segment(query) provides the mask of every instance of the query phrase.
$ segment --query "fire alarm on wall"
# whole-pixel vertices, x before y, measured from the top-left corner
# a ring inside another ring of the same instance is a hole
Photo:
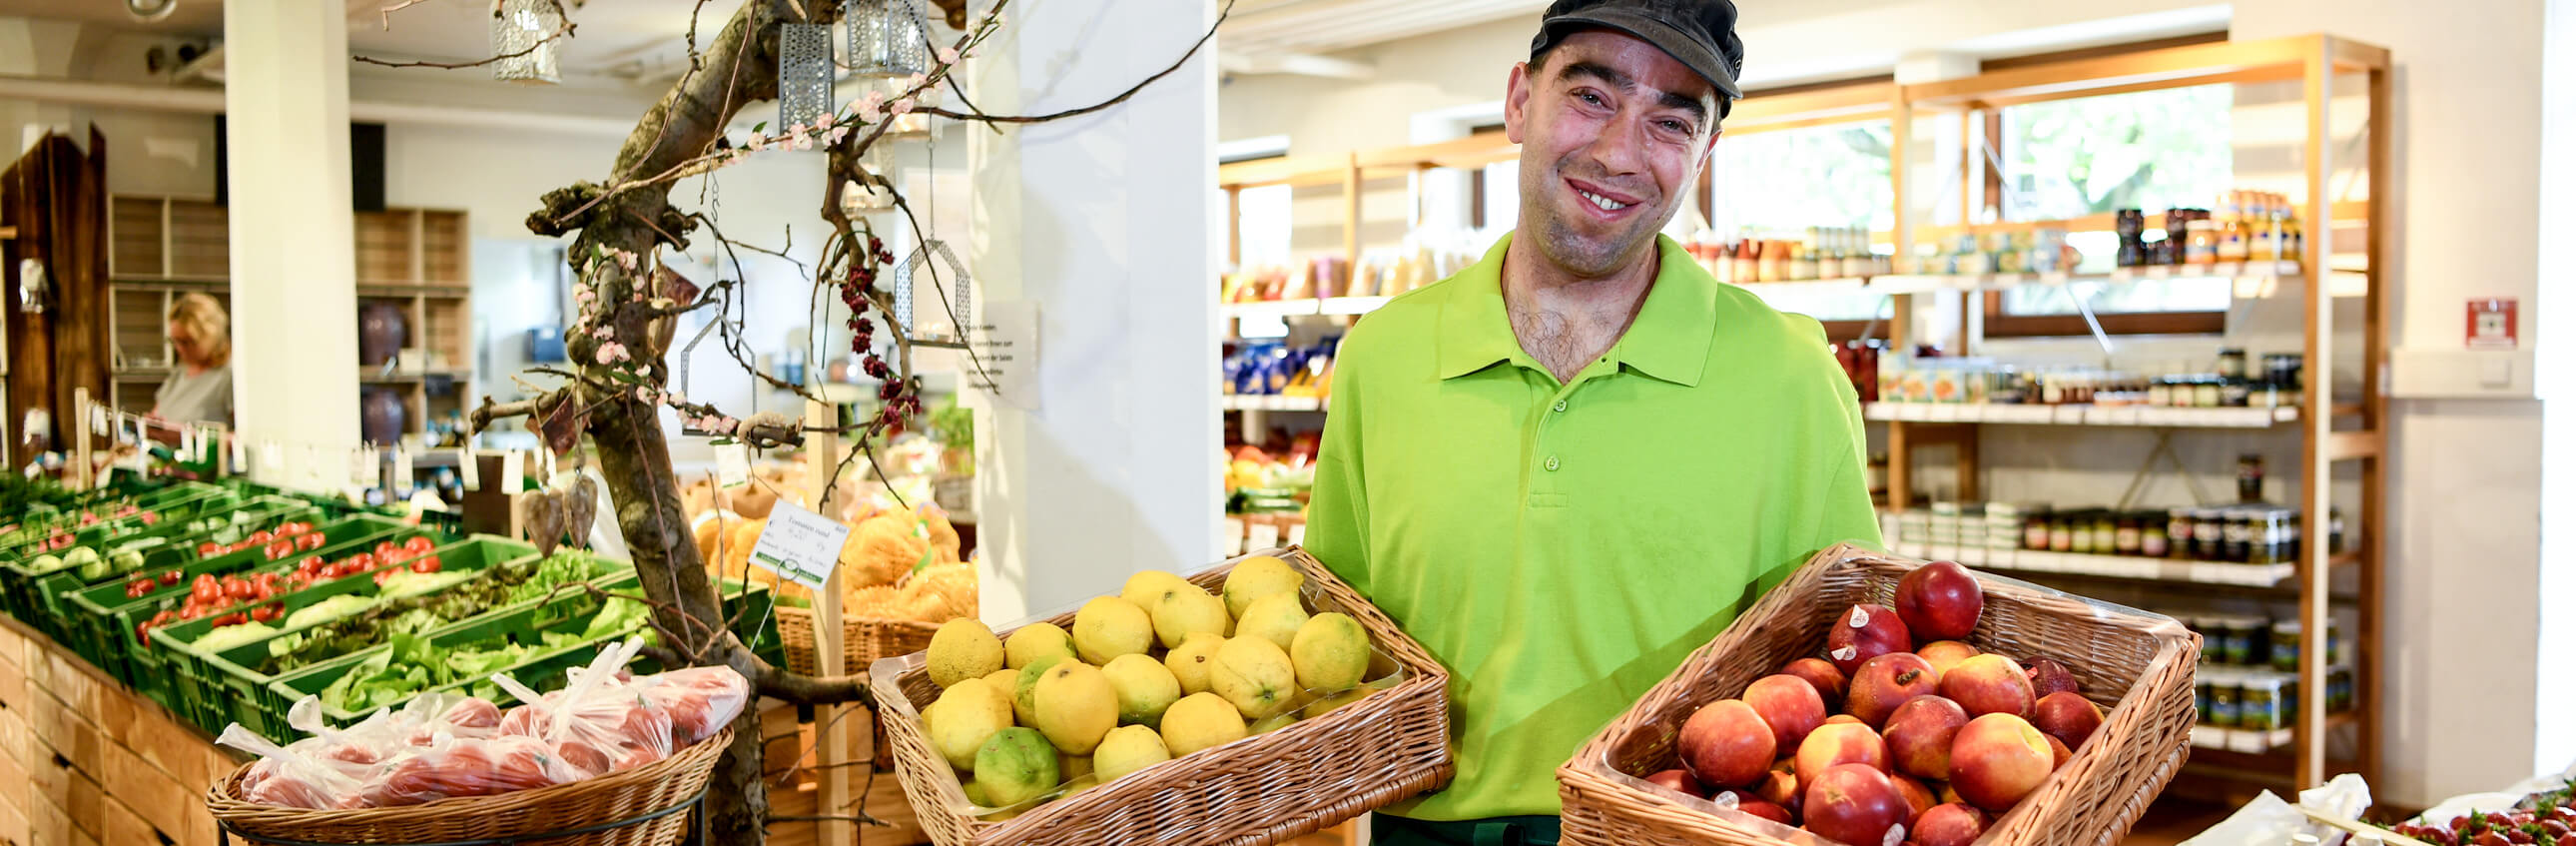
[[[2471,299],[2467,303],[2466,346],[2472,349],[2513,349],[2517,347],[2517,300],[2510,298]]]

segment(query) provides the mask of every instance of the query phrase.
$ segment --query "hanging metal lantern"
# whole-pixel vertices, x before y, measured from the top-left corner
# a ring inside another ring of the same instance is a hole
[[[893,292],[894,319],[917,345],[963,347],[967,327],[973,325],[973,299],[971,279],[963,265],[943,241],[932,239],[923,242],[897,270]],[[925,283],[933,285],[927,293],[925,306],[935,311],[928,323],[915,320],[916,287]],[[943,332],[928,332],[939,319],[953,314],[954,322]],[[928,267],[933,260],[940,262],[939,272],[935,277]]]
[[[560,39],[548,39],[561,30],[564,22],[552,0],[499,0],[491,29],[491,45],[495,56],[505,57],[492,62],[493,75],[496,80],[526,83],[555,83],[560,81]]]
[[[779,128],[811,124],[833,109],[834,56],[832,32],[828,24],[782,24],[779,66]]]
[[[929,61],[928,29],[917,0],[845,0],[844,17],[849,26],[850,70],[853,76],[891,78],[926,72]]]

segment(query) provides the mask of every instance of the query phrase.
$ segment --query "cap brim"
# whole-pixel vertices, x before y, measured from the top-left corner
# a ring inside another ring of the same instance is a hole
[[[1730,100],[1742,99],[1741,90],[1723,58],[1694,39],[1657,20],[1617,7],[1597,7],[1546,19],[1541,26],[1552,34],[1551,42],[1561,41],[1563,27],[1597,27],[1616,30],[1652,44],[1711,83],[1721,97]]]

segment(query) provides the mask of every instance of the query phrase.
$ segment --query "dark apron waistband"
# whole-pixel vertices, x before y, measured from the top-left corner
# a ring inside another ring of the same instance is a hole
[[[1389,844],[1428,843],[1443,846],[1555,846],[1561,838],[1560,818],[1555,816],[1518,816],[1455,821],[1428,821],[1377,814],[1372,821],[1373,840]]]

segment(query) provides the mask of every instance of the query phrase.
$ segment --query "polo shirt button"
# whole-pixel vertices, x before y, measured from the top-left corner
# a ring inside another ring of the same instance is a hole
[[[1561,413],[1567,411],[1567,402],[1564,400],[1559,400],[1554,403],[1553,408],[1555,412]]]
[[[1558,470],[1560,466],[1560,462],[1558,458],[1554,456],[1550,456],[1545,459],[1544,464],[1545,469],[1552,472]]]

